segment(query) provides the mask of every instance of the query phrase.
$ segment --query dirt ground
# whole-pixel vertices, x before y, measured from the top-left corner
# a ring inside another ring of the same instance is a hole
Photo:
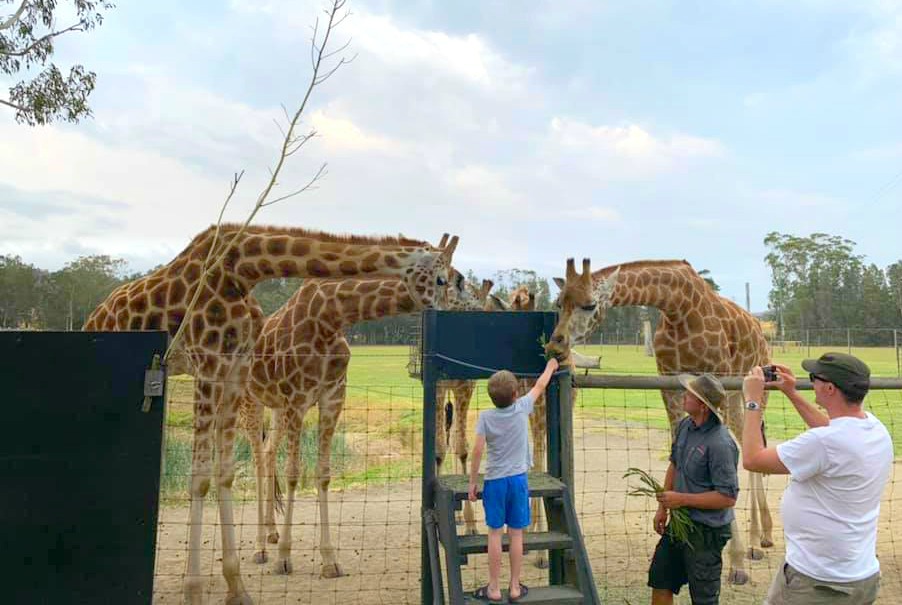
[[[236,508],[242,573],[246,587],[257,604],[314,603],[318,605],[334,604],[419,603],[420,560],[419,481],[405,480],[382,486],[330,492],[333,538],[345,576],[335,579],[320,579],[320,558],[316,548],[319,531],[315,498],[305,492],[296,503],[293,534],[293,575],[276,575],[271,569],[276,550],[270,548],[270,564],[256,565],[253,560],[256,513],[255,502],[241,502]],[[622,474],[631,466],[655,471],[661,478],[666,467],[668,434],[641,426],[618,425],[585,418],[575,421],[576,503],[599,593],[606,604],[636,604],[650,601],[645,583],[647,567],[657,536],[650,528],[654,507],[649,499],[626,496],[627,483]],[[161,508],[157,550],[154,603],[179,603],[186,560],[188,508],[168,506]],[[902,485],[897,492],[896,481],[902,481],[902,460],[895,465],[891,484],[886,491],[878,536],[878,549],[883,577],[880,604],[897,603],[902,586],[902,536],[894,536],[894,527],[902,517]],[[786,479],[780,476],[766,479],[767,496],[774,518],[774,545],[760,561],[745,560],[752,580],[742,587],[723,583],[722,604],[760,603],[781,560],[783,549],[782,529],[779,520],[779,503]],[[203,573],[208,574],[208,602],[222,603],[226,585],[221,575],[218,518],[214,505],[205,509]],[[464,587],[470,590],[485,582],[486,559],[484,555],[472,557],[464,571]],[[547,585],[547,571],[532,566],[532,553],[524,571],[524,584]],[[746,495],[741,495],[737,509],[741,527],[747,527]],[[686,605],[690,602],[685,589],[675,602]],[[481,506],[476,506],[477,521],[482,528]]]

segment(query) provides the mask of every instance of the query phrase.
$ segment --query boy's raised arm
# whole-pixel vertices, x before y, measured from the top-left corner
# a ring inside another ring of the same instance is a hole
[[[544,392],[550,381],[554,373],[559,367],[559,362],[554,358],[547,360],[546,366],[543,372],[536,381],[535,384],[529,392],[530,397],[534,401]]]

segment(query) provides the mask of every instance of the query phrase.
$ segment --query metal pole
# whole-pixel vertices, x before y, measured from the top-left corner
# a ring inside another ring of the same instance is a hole
[[[746,304],[747,312],[748,310],[751,314],[750,299],[750,287],[749,282],[745,282]]]
[[[435,358],[433,352],[437,317],[435,311],[429,309],[423,313],[422,322],[423,356],[422,360],[423,398],[423,422],[421,516],[421,572],[423,576],[421,582],[421,605],[433,605],[435,597],[433,590],[432,565],[430,559],[428,529],[426,523],[426,512],[434,509],[434,481],[436,474],[435,447],[435,410],[437,373],[434,367]]]
[[[897,366],[897,376],[902,377],[902,359],[900,359],[900,352],[898,340],[898,332],[895,328],[893,330],[894,349],[896,354]]]
[[[849,328],[847,328],[847,349],[849,354],[851,354],[851,332]]]
[[[810,330],[806,330],[806,334],[805,338],[806,338],[807,355],[810,359],[811,356],[810,345]]]

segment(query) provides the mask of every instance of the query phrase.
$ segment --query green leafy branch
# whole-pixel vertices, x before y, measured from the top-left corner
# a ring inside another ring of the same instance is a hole
[[[674,540],[686,544],[689,548],[693,548],[690,540],[692,535],[697,529],[695,524],[691,519],[687,509],[682,507],[670,509],[671,520],[667,532]],[[640,496],[655,497],[664,491],[664,487],[654,477],[644,470],[634,467],[630,467],[622,478],[638,477],[643,485],[635,488],[627,493],[631,496]]]

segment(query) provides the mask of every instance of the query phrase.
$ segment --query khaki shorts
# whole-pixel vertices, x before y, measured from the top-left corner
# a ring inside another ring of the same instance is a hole
[[[763,605],[819,605],[823,604],[862,605],[872,605],[876,600],[879,590],[880,573],[856,582],[828,582],[817,580],[805,575],[783,562],[776,575]]]

